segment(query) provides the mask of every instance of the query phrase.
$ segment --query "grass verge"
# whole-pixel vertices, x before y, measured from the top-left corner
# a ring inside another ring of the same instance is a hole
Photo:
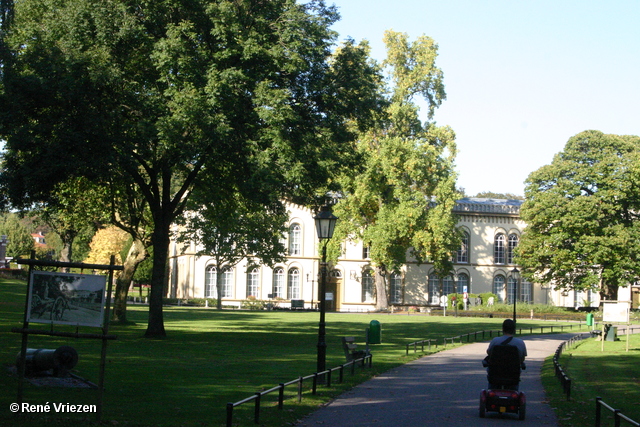
[[[572,381],[571,398],[568,402],[562,390],[560,382],[555,376],[552,357],[546,360],[543,369],[542,381],[550,403],[558,415],[561,427],[581,427],[587,425],[595,425],[596,404],[595,399],[598,395],[610,406],[621,410],[623,414],[640,423],[640,364],[638,363],[640,354],[640,335],[630,335],[629,349],[627,353],[627,335],[619,335],[619,341],[611,342],[605,340],[603,352],[601,342],[591,338],[579,342],[571,349],[564,350],[560,359],[560,364]],[[603,409],[602,416],[602,426],[613,426],[613,414]]]

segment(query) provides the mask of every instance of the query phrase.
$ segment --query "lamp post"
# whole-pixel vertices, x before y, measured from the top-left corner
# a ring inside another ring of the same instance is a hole
[[[321,276],[318,301],[319,299],[320,319],[318,333],[317,356],[317,372],[324,372],[326,367],[325,314],[326,286],[327,265],[326,260],[326,248],[328,241],[332,238],[338,218],[332,214],[331,207],[325,204],[314,218],[318,238],[322,244],[322,257],[320,266]]]
[[[513,306],[513,317],[514,325],[516,322],[516,307],[518,292],[519,279],[520,271],[516,268],[518,267],[514,267],[512,271],[511,269],[512,276],[515,282],[514,286],[515,286],[513,299],[514,297]]]

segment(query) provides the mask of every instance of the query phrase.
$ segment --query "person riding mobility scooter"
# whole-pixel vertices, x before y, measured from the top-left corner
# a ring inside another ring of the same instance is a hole
[[[526,412],[526,397],[524,392],[519,391],[520,374],[522,369],[526,369],[524,362],[526,355],[526,347],[523,341],[513,337],[515,330],[515,321],[508,319],[503,322],[504,336],[493,339],[487,351],[488,355],[483,361],[483,366],[487,367],[489,387],[481,391],[479,411],[480,417],[484,418],[487,412],[510,413],[517,414],[520,420],[524,420]]]

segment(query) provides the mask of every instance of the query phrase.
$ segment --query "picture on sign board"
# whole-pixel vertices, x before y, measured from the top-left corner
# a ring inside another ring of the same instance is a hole
[[[89,275],[36,271],[32,271],[31,276],[31,285],[29,295],[27,321],[36,323],[61,324],[101,327],[103,323],[105,297],[106,277],[97,275]]]

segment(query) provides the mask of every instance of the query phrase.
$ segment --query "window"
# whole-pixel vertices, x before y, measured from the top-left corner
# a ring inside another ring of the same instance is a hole
[[[438,276],[435,274],[430,274],[429,279],[428,290],[430,298],[430,304],[440,304],[440,286]]]
[[[470,235],[467,231],[463,232],[462,240],[460,248],[457,252],[457,263],[469,263],[469,247]]]
[[[288,250],[289,255],[301,255],[301,228],[299,224],[295,223],[290,226],[289,231],[289,252]]]
[[[469,282],[469,276],[465,273],[460,273],[459,275],[458,273],[457,289],[457,293],[461,294],[465,292],[465,286],[466,288],[466,292],[470,293]]]
[[[222,298],[232,298],[233,294],[233,273],[230,267],[223,268],[222,287]]]
[[[369,259],[370,257],[370,246],[363,246],[362,257],[364,259]]]
[[[525,302],[526,303],[530,303],[531,301],[532,289],[532,285],[531,283],[526,281],[522,281],[520,285],[520,295],[521,301]]]
[[[247,297],[250,296],[259,297],[259,271],[257,267],[254,267],[249,270],[247,274]]]
[[[362,275],[362,297],[361,302],[370,302],[374,301],[374,278],[371,270],[365,270]]]
[[[217,278],[217,270],[215,266],[207,266],[205,272],[205,285],[204,294],[205,298],[217,298],[216,280]]]
[[[284,292],[285,276],[283,268],[276,268],[273,273],[273,284],[272,293],[274,298],[284,298]]]
[[[512,264],[514,261],[515,253],[515,249],[517,246],[519,242],[519,237],[515,234],[510,234],[508,238],[507,263]]]
[[[516,295],[517,284],[517,280],[513,277],[509,277],[507,281],[507,303],[511,304],[512,303],[514,302]]]
[[[298,268],[291,268],[288,273],[288,299],[300,299],[301,294],[300,293],[300,274]]]
[[[454,282],[452,276],[448,276],[443,279],[443,294],[446,295],[450,294],[454,292]]]
[[[402,276],[395,272],[390,275],[390,295],[391,303],[402,303]]]
[[[498,296],[498,301],[496,302],[502,302],[504,299],[504,297],[505,277],[501,275],[499,275],[494,277],[493,286],[493,293]]]
[[[505,264],[505,234],[500,233],[495,236],[494,243],[494,264]]]

